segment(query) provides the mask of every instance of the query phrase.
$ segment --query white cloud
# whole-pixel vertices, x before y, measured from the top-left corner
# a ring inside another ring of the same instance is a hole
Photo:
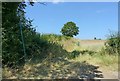
[[[52,0],[53,5],[54,4],[57,4],[65,1],[63,0]]]

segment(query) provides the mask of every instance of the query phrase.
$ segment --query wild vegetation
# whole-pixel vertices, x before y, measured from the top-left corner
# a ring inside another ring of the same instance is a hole
[[[92,46],[91,49],[86,49],[88,48],[86,44],[85,42],[84,44],[84,40],[80,40],[68,37],[52,34],[48,35],[44,34],[45,35],[40,35],[39,40],[41,43],[40,44],[40,49],[36,50],[37,52],[33,55],[30,56],[30,57],[23,66],[15,69],[16,68],[5,67],[3,71],[3,77],[6,78],[41,78],[45,79],[56,78],[103,78],[102,71],[97,68],[105,68],[109,71],[117,71],[118,69],[117,65],[118,63],[118,58],[117,54],[107,54],[107,52],[105,52],[104,53],[106,47],[104,47],[104,51],[103,50],[103,46],[99,44],[99,40],[96,40],[97,44]],[[101,46],[102,50],[99,49],[100,47],[97,49],[99,50],[93,50],[99,45]],[[103,45],[104,43],[106,41],[103,41]],[[78,43],[79,41],[80,45]],[[83,46],[84,48],[84,49],[82,48]],[[90,44],[90,39],[89,42]],[[40,41],[41,39],[42,41]],[[27,76],[26,74],[27,72]]]
[[[74,33],[69,36],[64,35],[48,34],[43,34],[37,33],[32,25],[32,20],[26,19],[24,15],[25,14],[24,10],[26,6],[25,3],[16,3],[12,2],[10,3],[3,3],[2,10],[3,19],[2,26],[3,33],[2,31],[3,36],[2,41],[3,39],[2,45],[3,51],[2,49],[3,78],[16,78],[23,79],[27,78],[31,79],[41,79],[66,78],[66,79],[77,78],[81,79],[82,78],[104,78],[104,76],[102,72],[107,71],[117,71],[118,69],[118,65],[117,67],[118,61],[118,57],[120,46],[120,39],[118,34],[116,35],[110,35],[108,39],[106,40],[82,40],[73,38]],[[20,27],[20,21],[22,24],[22,33],[21,31],[19,27]],[[20,17],[17,12],[21,12],[22,14]],[[29,4],[33,5],[33,2]],[[19,19],[22,17],[22,20]],[[103,71],[103,67],[105,70]]]

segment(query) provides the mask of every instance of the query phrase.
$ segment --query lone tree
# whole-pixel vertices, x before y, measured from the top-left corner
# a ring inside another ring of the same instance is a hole
[[[72,22],[68,22],[65,24],[64,25],[60,32],[63,34],[63,35],[72,37],[77,35],[78,33],[79,35],[79,27],[77,27],[75,23],[71,21]]]

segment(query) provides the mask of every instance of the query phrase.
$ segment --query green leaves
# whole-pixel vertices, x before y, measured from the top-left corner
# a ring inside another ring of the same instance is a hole
[[[111,34],[108,39],[106,43],[105,42],[106,49],[105,49],[108,54],[120,54],[119,52],[120,48],[120,38],[118,34]]]
[[[72,37],[77,35],[78,33],[79,35],[79,26],[78,28],[74,22],[66,22],[68,23],[64,24],[63,29],[62,27],[61,32],[63,35]]]
[[[33,28],[32,24],[32,20],[29,20],[25,18],[24,14],[25,14],[24,10],[26,6],[26,4],[21,2],[10,2],[12,3],[3,2],[2,5],[2,33],[3,37],[2,38],[3,42],[2,40],[2,57],[3,67],[4,65],[11,66],[24,63],[24,58],[21,57],[24,57],[23,49],[22,47],[22,43],[23,43],[21,39],[20,28],[20,23],[19,25],[20,20],[21,19],[22,31],[23,31],[23,35],[25,42],[25,46],[29,52],[29,53],[27,52],[28,56],[29,55],[35,50],[31,50],[30,47],[31,46],[33,45],[33,49],[34,48],[36,43],[34,44],[33,39],[35,35],[36,37],[36,33],[34,29]],[[18,12],[21,12],[22,13],[19,17]],[[21,4],[21,6],[18,5]],[[19,10],[18,8],[19,6]],[[21,17],[22,17],[22,20],[21,18]]]

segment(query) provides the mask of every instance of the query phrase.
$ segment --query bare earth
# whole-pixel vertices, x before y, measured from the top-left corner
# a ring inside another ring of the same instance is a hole
[[[98,67],[100,68],[97,70],[101,71],[104,78],[102,79],[118,79],[118,72],[116,71],[111,71],[105,68]]]

